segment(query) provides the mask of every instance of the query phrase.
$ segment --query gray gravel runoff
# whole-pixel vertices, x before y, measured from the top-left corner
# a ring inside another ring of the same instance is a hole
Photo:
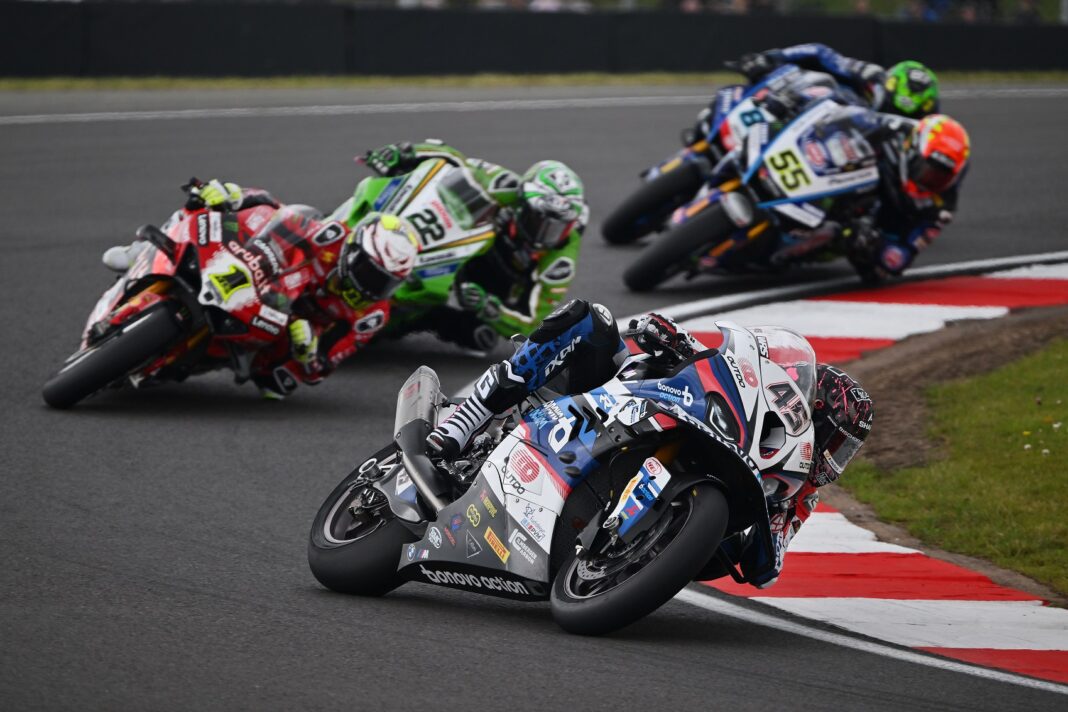
[[[180,201],[177,186],[191,176],[222,177],[269,188],[284,200],[334,207],[364,174],[349,157],[384,142],[438,135],[471,153],[518,169],[546,156],[568,161],[586,181],[594,215],[573,294],[598,299],[619,314],[750,287],[753,280],[703,280],[640,297],[625,292],[619,275],[638,250],[610,250],[600,241],[598,221],[635,185],[637,172],[675,149],[675,137],[701,107],[669,102],[664,105],[421,112],[12,125],[0,127],[0,277],[6,344],[0,355],[5,377],[0,526],[0,708],[175,709],[417,708],[447,702],[475,708],[827,709],[1063,709],[1061,696],[889,660],[764,628],[674,602],[629,629],[602,640],[567,636],[553,624],[546,604],[520,604],[414,584],[376,601],[333,595],[317,586],[305,564],[306,533],[318,504],[350,466],[389,437],[396,388],[424,360],[437,368],[447,389],[459,386],[483,365],[427,338],[379,344],[316,389],[304,389],[284,404],[260,402],[251,386],[236,387],[222,374],[143,392],[105,394],[70,412],[52,412],[41,403],[39,386],[73,348],[87,312],[111,279],[98,260],[103,248],[128,238],[140,223],[161,221]],[[928,264],[1064,248],[1062,191],[1068,183],[1068,98],[1049,95],[954,97],[945,106],[970,128],[976,155],[957,222],[922,259]],[[702,94],[704,87],[579,90],[407,91],[124,94],[7,94],[0,96],[0,115],[260,106]],[[844,273],[833,268],[789,277],[794,280]]]

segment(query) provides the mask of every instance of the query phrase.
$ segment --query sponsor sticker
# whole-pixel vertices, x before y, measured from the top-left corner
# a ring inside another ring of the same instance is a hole
[[[278,326],[263,319],[258,316],[252,316],[251,325],[269,333],[277,337],[281,332],[281,327]]]
[[[746,384],[751,387],[755,387],[760,383],[754,367],[747,359],[740,359],[739,363],[742,374]]]
[[[264,304],[260,306],[259,312],[259,316],[266,320],[283,327],[287,325],[288,321],[288,315],[281,311],[272,308]]]
[[[504,544],[491,528],[487,527],[484,532],[484,538],[501,562],[506,564],[511,552]]]
[[[444,570],[429,570],[424,566],[420,564],[420,573],[429,583],[458,586],[475,589],[486,589],[530,596],[538,595],[539,591],[533,591],[524,583],[507,579],[500,576],[488,576]]]
[[[482,546],[472,534],[470,530],[465,531],[465,549],[467,558],[472,558],[483,552],[483,548]]]
[[[546,538],[547,533],[544,526],[535,518],[536,512],[540,512],[541,508],[536,508],[532,505],[525,505],[523,516],[520,520],[521,525],[536,541],[541,542]]]
[[[821,169],[826,167],[828,159],[827,151],[819,142],[812,140],[806,140],[803,145],[803,149],[807,159],[815,167]]]
[[[511,549],[515,551],[530,564],[534,565],[537,558],[537,553],[527,542],[527,538],[523,532],[518,529],[514,529],[509,537],[509,544]]]
[[[491,518],[495,518],[498,510],[491,500],[487,490],[483,489],[479,496],[482,503]]]
[[[222,239],[222,233],[221,214],[217,212],[211,212],[209,215],[209,241],[213,243],[221,243]]]
[[[539,478],[542,468],[540,464],[525,446],[519,446],[510,455],[505,473],[505,484],[517,494],[524,495],[527,491],[537,494],[542,494],[542,484]]]
[[[435,526],[429,529],[428,534],[428,540],[436,549],[440,548],[442,543],[442,535],[440,529]]]
[[[463,516],[460,514],[456,514],[451,518],[449,528],[454,532],[458,531],[463,525]]]
[[[466,516],[473,527],[478,527],[481,521],[481,515],[473,503],[466,508]]]

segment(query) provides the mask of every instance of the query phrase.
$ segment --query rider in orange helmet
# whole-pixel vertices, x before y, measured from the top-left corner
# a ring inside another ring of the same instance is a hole
[[[845,233],[849,238],[849,259],[863,279],[874,281],[901,274],[914,260],[919,251],[930,245],[952,219],[957,206],[959,189],[969,164],[971,148],[968,133],[959,122],[943,114],[932,114],[918,121],[873,113],[858,122],[866,125],[863,130],[880,155],[880,186],[874,205],[861,217],[844,226]]]

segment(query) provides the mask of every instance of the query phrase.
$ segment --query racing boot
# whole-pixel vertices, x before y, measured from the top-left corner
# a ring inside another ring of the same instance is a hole
[[[102,256],[102,261],[105,266],[114,271],[121,273],[126,272],[135,261],[148,243],[137,240],[128,245],[117,245],[110,248],[105,251]]]
[[[519,404],[529,394],[524,379],[514,373],[510,361],[504,361],[488,368],[476,382],[473,394],[458,405],[456,409],[427,436],[427,447],[431,454],[449,461],[456,459],[467,447],[474,436],[481,432],[494,417]]]

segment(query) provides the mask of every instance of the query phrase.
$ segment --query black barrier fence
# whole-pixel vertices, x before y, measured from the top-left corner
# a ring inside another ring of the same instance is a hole
[[[1068,70],[1068,27],[904,23],[867,18],[687,15],[651,12],[575,14],[364,9],[328,4],[167,3],[163,4],[0,2],[0,76],[156,76],[412,75],[423,74],[691,71],[718,70],[724,61],[755,50],[807,42],[825,42],[848,55],[884,64],[915,57],[940,70]]]

